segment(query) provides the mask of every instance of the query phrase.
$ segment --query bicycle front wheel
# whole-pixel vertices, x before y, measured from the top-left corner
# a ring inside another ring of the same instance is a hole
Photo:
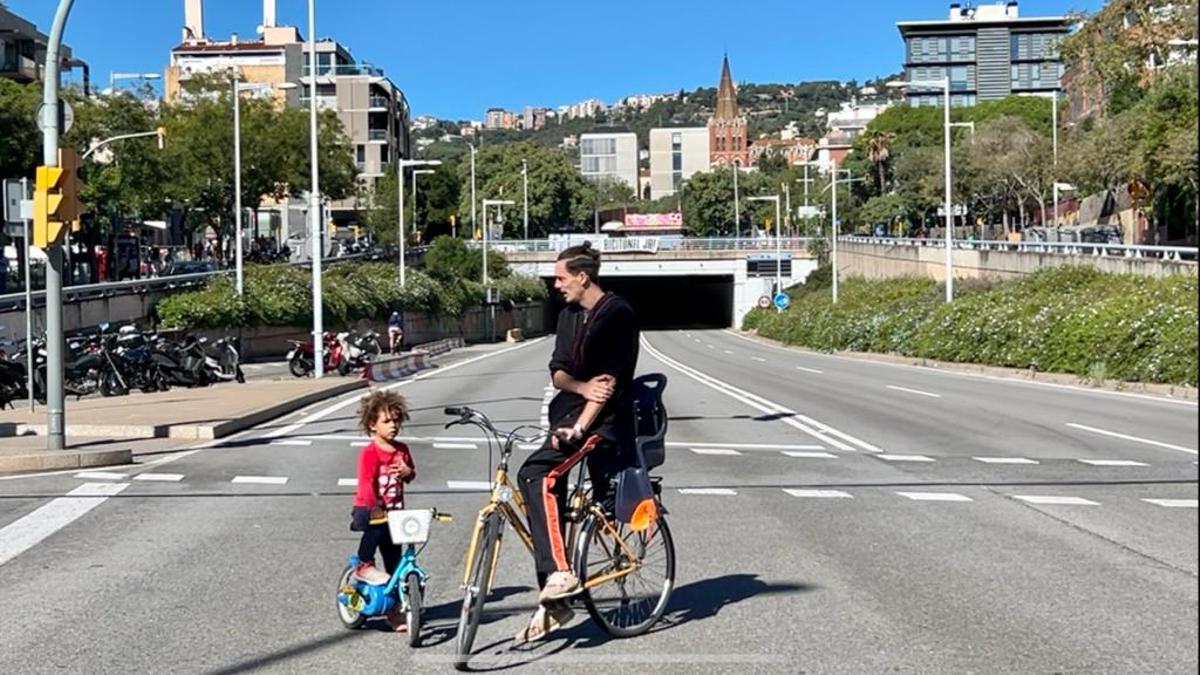
[[[675,583],[675,552],[672,538],[664,515],[660,513],[654,524],[642,532],[634,532],[625,524],[611,521],[612,531],[603,526],[606,521],[594,515],[589,516],[580,532],[576,562],[577,574],[583,583],[609,575],[615,575],[636,565],[633,571],[587,588],[581,595],[591,617],[613,637],[630,637],[644,634],[660,619],[665,610]],[[617,536],[625,542],[625,548],[618,543]]]
[[[465,670],[481,618],[498,552],[499,542],[503,523],[498,515],[492,514],[487,517],[481,528],[476,547],[472,571],[465,593],[457,631],[455,668],[461,670]]]

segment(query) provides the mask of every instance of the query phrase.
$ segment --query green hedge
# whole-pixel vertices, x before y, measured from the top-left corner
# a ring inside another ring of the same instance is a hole
[[[1089,267],[1062,267],[1044,270],[1017,281],[1001,283],[958,283],[955,302],[946,305],[942,285],[921,277],[875,281],[853,278],[841,281],[838,304],[834,305],[824,274],[812,284],[792,290],[793,305],[782,314],[754,309],[746,318],[743,327],[775,339],[820,350],[849,350],[893,353],[917,357],[1076,374],[1086,378],[1193,385],[1197,384],[1198,356],[1197,276],[1175,275],[1162,279],[1103,273]]]
[[[154,306],[159,320],[166,328],[220,328],[232,326],[301,326],[311,322],[311,275],[308,269],[284,265],[246,266],[244,299],[239,301],[232,276],[225,276],[212,280],[201,290],[181,293],[163,298]],[[459,316],[465,308],[482,304],[485,290],[479,282],[463,280],[437,281],[419,269],[407,270],[405,287],[399,286],[396,267],[386,263],[344,263],[330,268],[323,275],[324,320],[342,324],[362,319],[382,319],[395,309]],[[496,281],[501,297],[515,302],[544,300],[547,295],[545,284],[538,279],[514,275]]]

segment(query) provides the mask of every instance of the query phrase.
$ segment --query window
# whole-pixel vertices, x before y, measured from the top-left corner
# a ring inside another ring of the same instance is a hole
[[[672,148],[673,151],[679,151],[681,148],[682,140],[681,133],[677,132],[673,133],[671,138]]]
[[[1016,60],[1020,58],[1020,36],[1017,34],[1012,34],[1010,38],[1011,52],[1011,59]]]
[[[677,151],[672,153],[672,167],[673,171],[678,172],[682,170],[682,153]]]
[[[389,145],[385,143],[379,146],[380,148],[380,158],[379,160],[381,165],[387,165],[389,162]]]
[[[365,162],[365,146],[360,144],[356,146],[356,161],[361,164]]]
[[[950,70],[951,89],[969,89],[968,70],[966,66],[954,66]]]

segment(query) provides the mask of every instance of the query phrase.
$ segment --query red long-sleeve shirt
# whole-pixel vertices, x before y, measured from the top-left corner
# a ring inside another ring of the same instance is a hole
[[[412,481],[415,477],[415,468],[409,448],[404,443],[396,443],[394,451],[390,448],[382,447],[373,441],[361,451],[358,463],[357,487],[353,503],[354,507],[377,508],[387,510],[404,508],[404,484]],[[398,479],[391,474],[391,469],[403,464],[411,468],[413,473],[403,479]]]

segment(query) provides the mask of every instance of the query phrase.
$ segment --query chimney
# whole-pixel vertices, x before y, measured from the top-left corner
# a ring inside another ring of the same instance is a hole
[[[1011,18],[1018,18],[1018,2],[1014,1],[1011,1],[1006,4],[1005,11],[1006,17]]]
[[[276,26],[276,0],[263,0],[263,28],[272,28]]]
[[[950,20],[955,20],[960,18],[961,11],[961,4],[956,2],[949,5],[949,16]]]
[[[185,20],[183,32],[183,42],[192,42],[203,41],[205,37],[203,27],[203,0],[185,0]]]

